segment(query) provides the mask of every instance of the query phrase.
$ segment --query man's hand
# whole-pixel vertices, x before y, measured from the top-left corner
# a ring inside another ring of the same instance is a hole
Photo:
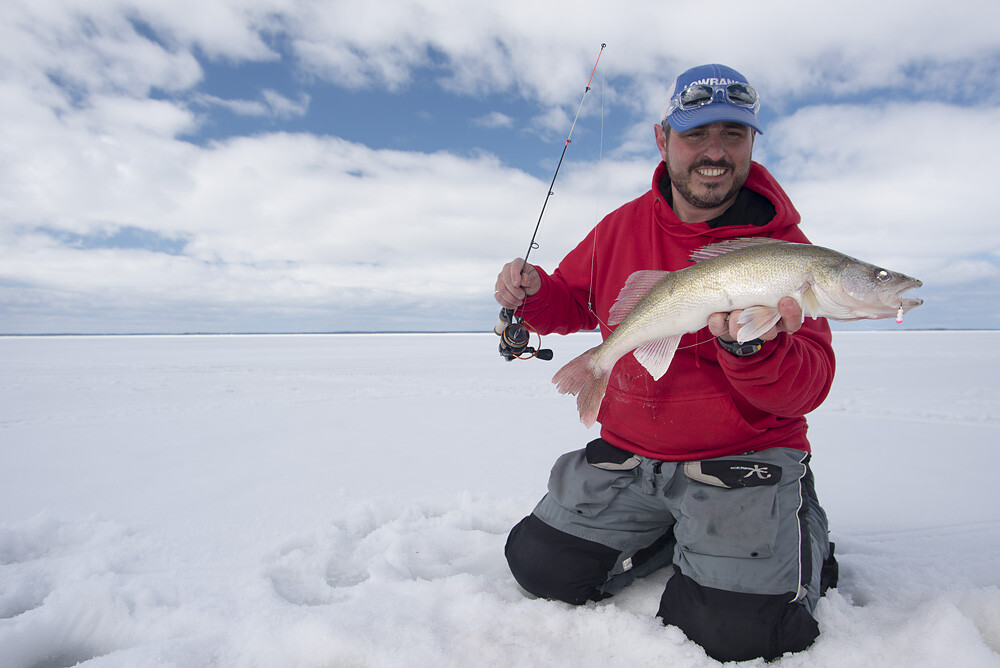
[[[779,301],[778,308],[782,317],[774,327],[759,337],[765,341],[773,340],[781,332],[793,333],[801,327],[803,320],[802,311],[795,299],[788,297],[784,297]],[[729,313],[723,312],[713,313],[708,319],[708,326],[711,333],[727,342],[735,341],[737,333],[743,325],[739,324],[738,319],[743,310],[735,310]]]
[[[521,305],[526,297],[536,294],[541,286],[541,279],[535,267],[518,258],[504,265],[497,278],[495,289],[495,298],[497,302],[506,308],[513,309]]]

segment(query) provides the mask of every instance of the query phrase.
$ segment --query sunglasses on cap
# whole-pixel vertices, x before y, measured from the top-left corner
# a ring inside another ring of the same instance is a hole
[[[678,110],[692,110],[713,103],[716,98],[716,93],[721,90],[724,94],[725,101],[733,105],[750,109],[756,114],[759,108],[760,100],[756,90],[747,84],[739,83],[713,85],[705,84],[691,84],[672,97],[666,115],[667,117]]]

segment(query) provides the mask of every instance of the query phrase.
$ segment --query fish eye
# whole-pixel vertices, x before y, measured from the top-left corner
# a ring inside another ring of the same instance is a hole
[[[876,279],[881,282],[888,281],[891,277],[891,273],[883,269],[878,269],[875,274]]]

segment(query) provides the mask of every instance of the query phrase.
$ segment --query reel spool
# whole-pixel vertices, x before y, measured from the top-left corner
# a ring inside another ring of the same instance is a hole
[[[513,309],[501,308],[498,321],[494,328],[494,332],[500,337],[499,350],[500,355],[508,361],[515,359],[528,359],[535,357],[544,360],[552,360],[554,351],[547,349],[537,349],[529,346],[530,338],[530,330],[521,317],[515,318]]]

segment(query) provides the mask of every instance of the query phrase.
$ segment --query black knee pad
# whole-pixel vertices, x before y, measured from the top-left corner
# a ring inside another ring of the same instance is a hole
[[[505,548],[505,553],[511,572],[521,587],[531,594],[543,598],[558,600],[578,605],[590,600],[600,600],[608,596],[597,589],[605,583],[620,553],[606,546],[571,535],[553,528],[533,515],[529,515],[511,530]]]
[[[792,594],[764,595],[732,592],[704,587],[679,572],[675,572],[667,584],[662,597],[658,616],[663,617],[663,622],[681,628],[689,638],[703,647],[708,655],[721,662],[740,661],[762,658],[769,661],[777,658],[786,652],[795,652],[805,650],[819,634],[818,623],[800,603],[791,603]]]
[[[828,555],[822,567],[820,584],[821,588],[821,595],[823,595],[830,589],[837,587],[839,579],[839,565],[834,555],[835,547],[834,543],[830,541]]]

